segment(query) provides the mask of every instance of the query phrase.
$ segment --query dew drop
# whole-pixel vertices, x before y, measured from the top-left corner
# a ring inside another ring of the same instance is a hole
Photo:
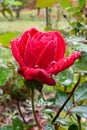
[[[52,61],[49,65],[49,67],[50,67],[55,64],[56,64],[56,61]]]
[[[64,59],[64,62],[67,62],[67,59]]]
[[[56,61],[52,61],[51,64],[52,65],[56,64]]]
[[[35,65],[35,68],[39,68],[39,65]]]
[[[69,60],[72,58],[69,56],[68,59]]]

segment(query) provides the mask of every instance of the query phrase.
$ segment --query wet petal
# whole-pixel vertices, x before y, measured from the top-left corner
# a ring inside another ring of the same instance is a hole
[[[56,47],[55,42],[57,41],[49,41],[51,42],[47,42],[49,43],[45,46],[40,54],[36,63],[38,65],[42,68],[46,69],[54,59]]]
[[[48,73],[55,74],[55,75],[60,72],[64,70],[74,64],[74,61],[80,57],[81,53],[82,52],[76,52],[66,58],[64,59],[62,59],[54,65],[47,70]]]
[[[43,83],[50,85],[55,85],[55,80],[49,75],[48,74],[45,70],[41,69],[37,69],[27,68],[24,73],[26,79],[31,80],[32,79],[36,79],[42,82]]]
[[[33,38],[33,35],[37,33],[39,31],[34,28],[30,28],[32,29],[26,31],[21,35],[19,37],[15,39],[13,39],[12,38],[11,43],[15,42],[16,39],[17,39],[17,42],[16,43],[19,51],[22,57],[23,57],[23,56],[25,49],[28,38],[29,40],[32,36]]]
[[[40,32],[35,28],[30,28],[32,29],[28,30],[32,38],[36,33]]]
[[[17,41],[16,40],[13,42],[11,42],[11,46],[12,52],[15,58],[20,65],[20,66],[24,66],[25,64],[18,49],[16,43]]]
[[[57,48],[55,58],[56,62],[57,61],[62,58],[64,57],[65,51],[66,49],[66,45],[64,39],[60,33],[58,32],[54,32],[57,38],[57,45],[58,43]]]
[[[24,61],[26,65],[26,66],[30,67],[34,67],[37,59],[37,56],[33,51],[31,39],[28,39],[25,50],[24,55]]]

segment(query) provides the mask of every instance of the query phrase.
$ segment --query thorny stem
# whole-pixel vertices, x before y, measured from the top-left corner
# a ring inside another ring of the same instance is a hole
[[[34,105],[34,88],[32,86],[31,90],[32,94],[31,93],[32,103],[32,110],[34,117],[35,121],[39,128],[41,128],[41,127],[37,119],[37,118]]]
[[[70,94],[66,100],[57,113],[53,119],[51,123],[51,124],[55,124],[54,123],[59,116],[65,106],[68,102],[72,96],[80,81],[80,75],[77,82],[75,85],[72,90]]]
[[[17,99],[17,104],[18,110],[22,119],[24,123],[25,125],[26,123],[26,122],[24,118],[23,113],[22,113],[20,108],[19,99]]]

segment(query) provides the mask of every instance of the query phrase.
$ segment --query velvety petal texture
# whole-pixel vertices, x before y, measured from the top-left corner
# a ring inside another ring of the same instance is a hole
[[[43,83],[50,85],[54,85],[56,84],[55,81],[52,76],[53,74],[55,75],[67,68],[73,65],[74,61],[79,58],[79,57],[81,54],[81,52],[76,52],[72,54],[65,58],[64,57],[66,49],[66,44],[63,37],[62,37],[60,33],[55,31],[41,32],[34,28],[32,28],[26,31],[20,36],[16,38],[11,40],[11,47],[13,55],[18,63],[19,63],[19,68],[18,73],[20,73],[25,79],[30,80],[34,79],[38,80]]]

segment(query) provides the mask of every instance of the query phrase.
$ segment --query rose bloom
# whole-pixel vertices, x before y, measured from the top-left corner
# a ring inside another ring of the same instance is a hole
[[[20,73],[25,79],[30,80],[34,79],[46,84],[51,85],[55,85],[56,83],[52,76],[52,75],[56,75],[60,72],[64,70],[72,65],[76,59],[78,59],[81,54],[81,52],[76,52],[72,54],[65,58],[64,59],[64,55],[66,50],[66,44],[63,38],[59,32],[55,31],[41,32],[34,28],[30,28],[32,29],[26,31],[20,36],[12,40],[11,41],[11,47],[13,55],[18,63],[19,64],[19,68],[18,73]]]

